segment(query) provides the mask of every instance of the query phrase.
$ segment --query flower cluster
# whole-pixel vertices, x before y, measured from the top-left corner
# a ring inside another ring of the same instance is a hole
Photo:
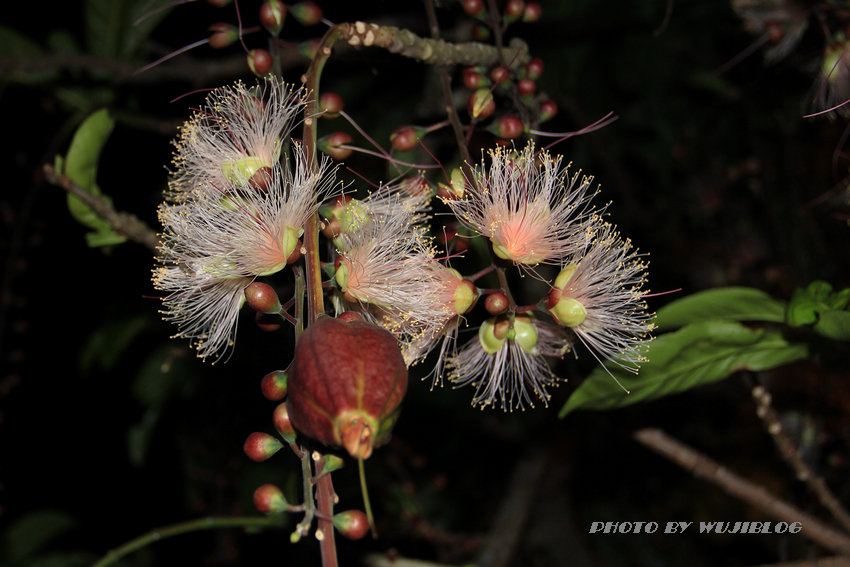
[[[245,290],[257,276],[270,275],[282,269],[298,252],[305,222],[318,208],[318,203],[331,194],[333,178],[325,164],[312,172],[309,159],[298,144],[292,144],[292,153],[283,152],[299,111],[303,109],[303,93],[296,94],[286,85],[269,78],[260,87],[250,89],[241,84],[211,92],[204,107],[187,122],[178,141],[167,201],[160,206],[159,215],[163,228],[153,280],[155,288],[168,294],[163,299],[163,317],[177,324],[177,336],[191,339],[201,358],[219,358],[233,345],[239,310],[245,300]]]
[[[547,388],[558,383],[545,358],[563,356],[570,348],[574,336],[603,364],[606,359],[636,373],[653,324],[645,303],[646,261],[590,203],[590,178],[569,173],[559,159],[529,144],[520,152],[502,148],[490,152],[490,165],[475,167],[459,198],[444,200],[457,217],[473,231],[489,239],[495,256],[543,279],[533,266],[550,263],[561,267],[543,304],[513,310],[482,323],[478,335],[447,359],[448,380],[457,386],[471,385],[477,389],[472,404],[510,410],[532,405],[535,398],[547,403],[550,398]],[[543,321],[528,314],[544,305],[553,322]]]

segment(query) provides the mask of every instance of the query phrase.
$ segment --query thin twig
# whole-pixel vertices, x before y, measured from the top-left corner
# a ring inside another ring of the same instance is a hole
[[[61,187],[88,205],[96,215],[107,222],[112,229],[133,241],[144,245],[152,250],[156,250],[158,243],[158,237],[155,231],[137,217],[129,213],[116,211],[110,203],[90,193],[82,188],[66,175],[58,175],[54,167],[46,163],[43,168],[46,180],[51,184]]]
[[[830,489],[822,477],[815,474],[805,461],[797,448],[783,427],[778,414],[772,405],[772,396],[763,385],[756,385],[752,390],[752,395],[756,403],[756,415],[761,419],[779,451],[780,456],[791,466],[799,480],[806,483],[821,503],[841,525],[844,529],[850,532],[850,515]]]
[[[281,515],[265,517],[210,517],[184,522],[153,530],[124,544],[108,553],[93,565],[93,567],[105,567],[112,564],[127,555],[160,540],[182,534],[211,529],[228,528],[236,527],[241,528],[252,528],[275,527],[281,525]]]
[[[799,522],[802,526],[801,534],[822,547],[836,553],[850,554],[850,536],[834,529],[823,522],[770,493],[765,488],[739,476],[701,453],[667,435],[659,429],[646,428],[635,432],[634,438],[644,445],[690,472],[696,477],[706,480],[718,486],[731,495],[755,507],[778,520],[790,523]]]

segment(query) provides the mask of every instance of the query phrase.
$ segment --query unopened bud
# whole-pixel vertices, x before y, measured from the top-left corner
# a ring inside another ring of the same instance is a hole
[[[479,328],[478,338],[483,350],[489,354],[493,354],[499,351],[502,348],[507,336],[497,337],[495,333],[496,319],[492,318],[484,321]]]
[[[338,117],[340,112],[343,108],[344,104],[342,97],[338,93],[332,92],[324,92],[319,99],[319,108],[322,113],[322,116],[326,118],[334,118]]]
[[[291,14],[304,26],[311,26],[321,22],[323,15],[321,8],[314,2],[311,1],[297,2],[290,10]]]
[[[536,328],[529,318],[525,317],[517,317],[514,322],[513,326],[514,334],[513,340],[527,353],[533,355],[540,354],[537,348],[538,340],[538,333]]]
[[[282,443],[276,438],[265,433],[259,432],[254,432],[246,440],[243,447],[244,451],[248,457],[257,462],[265,461],[272,456],[282,447]]]
[[[263,282],[256,281],[248,285],[245,291],[246,302],[254,309],[259,312],[267,314],[275,314],[280,313],[282,307],[276,292],[271,286]]]
[[[281,490],[276,486],[272,484],[264,484],[256,489],[253,496],[254,505],[259,512],[267,514],[281,513],[287,510],[287,502]]]
[[[523,22],[529,23],[537,21],[541,16],[542,12],[542,8],[540,4],[536,2],[530,2],[524,7],[522,18]]]
[[[488,131],[501,138],[508,139],[513,139],[518,137],[523,133],[524,129],[522,122],[519,118],[513,115],[507,115],[501,117],[495,121],[488,127]]]
[[[349,134],[339,131],[320,138],[317,142],[317,146],[319,150],[338,160],[344,160],[350,156],[352,152],[351,148],[345,146],[352,142],[352,138]]]
[[[284,440],[292,444],[295,440],[296,434],[290,419],[288,409],[285,403],[280,403],[275,409],[273,413],[273,421],[275,428]]]
[[[417,147],[419,139],[425,135],[427,129],[420,127],[407,125],[398,127],[390,134],[390,139],[393,149],[401,151],[408,151]]]
[[[498,291],[487,295],[484,303],[485,309],[492,315],[499,315],[505,312],[509,305],[508,297],[500,291]]]
[[[480,88],[471,94],[468,101],[468,110],[471,117],[475,120],[487,118],[492,115],[495,110],[495,101],[492,94],[488,88]]]
[[[247,63],[249,68],[253,74],[259,77],[262,77],[266,75],[271,71],[273,62],[272,56],[267,50],[261,49],[254,49],[249,52],[247,56]]]
[[[230,24],[224,23],[216,23],[209,26],[208,30],[211,32],[208,43],[212,48],[219,49],[227,47],[234,43],[238,38],[238,29]]]
[[[349,510],[334,515],[333,520],[334,527],[344,536],[349,539],[355,540],[363,538],[369,531],[370,528],[367,516],[364,512],[357,510]]]
[[[266,0],[260,7],[259,17],[262,24],[270,34],[277,36],[282,28],[285,19],[286,11],[285,5],[279,0]]]
[[[286,371],[278,370],[269,373],[264,376],[261,381],[261,387],[263,395],[268,399],[274,401],[279,401],[286,397],[287,391],[288,376]]]

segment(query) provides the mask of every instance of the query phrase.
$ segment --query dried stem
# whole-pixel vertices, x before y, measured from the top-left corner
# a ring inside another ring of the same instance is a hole
[[[335,28],[340,32],[340,39],[355,47],[362,46],[367,47],[374,46],[384,48],[391,52],[429,64],[442,65],[489,66],[504,60],[514,67],[518,67],[528,62],[530,57],[527,44],[518,38],[512,39],[509,46],[501,51],[493,46],[476,42],[451,43],[438,38],[423,38],[405,29],[362,22],[336,24]]]
[[[690,447],[670,437],[658,429],[647,428],[637,431],[634,435],[635,439],[644,445],[690,472],[696,477],[706,480],[718,486],[731,495],[755,507],[778,520],[790,523],[799,521],[802,526],[801,534],[822,547],[836,553],[850,554],[850,536],[834,529],[818,519],[770,493],[763,487],[741,477]]]
[[[141,244],[155,251],[158,244],[158,237],[155,231],[137,217],[129,213],[116,211],[111,203],[92,194],[82,188],[66,175],[58,175],[53,166],[45,163],[43,170],[47,181],[52,184],[61,187],[78,198],[91,208],[93,212],[108,223],[112,229],[133,241]]]
[[[761,419],[779,451],[780,455],[791,467],[799,480],[805,482],[814,493],[820,502],[842,526],[846,530],[850,533],[850,515],[827,485],[823,478],[815,474],[805,461],[794,443],[784,430],[778,414],[772,405],[772,396],[763,385],[757,385],[751,391],[756,404],[756,414]]]

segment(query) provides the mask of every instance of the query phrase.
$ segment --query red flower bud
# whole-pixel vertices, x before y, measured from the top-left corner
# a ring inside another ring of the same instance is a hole
[[[359,510],[349,510],[334,515],[333,520],[334,527],[344,536],[349,539],[355,540],[363,538],[368,532],[370,528],[368,519],[366,514]]]
[[[470,115],[473,119],[484,119],[492,115],[495,110],[495,101],[492,94],[488,88],[480,88],[471,94],[468,101],[468,108]]]
[[[268,399],[274,401],[279,401],[286,397],[287,393],[287,388],[288,376],[286,371],[279,370],[268,373],[261,379],[261,388],[264,396]]]
[[[262,24],[271,35],[278,35],[283,25],[286,13],[286,6],[279,0],[267,0],[260,6],[259,17]]]
[[[511,115],[507,115],[501,117],[489,126],[488,130],[495,135],[501,138],[510,139],[517,138],[523,133],[524,129],[522,122],[518,117]]]
[[[321,8],[316,3],[309,1],[302,2],[299,2],[290,8],[290,12],[303,26],[311,26],[321,22],[323,15]]]
[[[322,116],[326,118],[334,118],[338,117],[340,112],[343,108],[344,104],[342,97],[338,94],[334,92],[326,92],[321,95],[319,99],[319,108],[322,113]]]
[[[367,459],[374,449],[388,441],[407,387],[407,369],[395,338],[383,328],[365,321],[347,322],[328,317],[318,319],[305,330],[296,346],[294,359],[290,368],[287,407],[292,424],[299,433],[330,446],[343,446],[354,458]]]
[[[483,0],[463,0],[462,5],[463,9],[468,15],[477,17],[480,16],[484,13],[484,4]]]
[[[267,514],[284,512],[287,508],[287,502],[282,492],[277,486],[270,484],[266,484],[257,488],[254,493],[253,498],[254,504],[258,511]]]
[[[286,404],[282,403],[278,405],[273,413],[273,422],[275,427],[278,432],[286,441],[291,443],[295,441],[296,434],[291,422]]]
[[[246,440],[243,447],[245,453],[253,460],[259,462],[266,460],[272,456],[282,447],[282,443],[276,438],[261,432],[254,432]]]
[[[526,71],[529,78],[533,79],[537,79],[542,74],[544,67],[543,61],[539,58],[532,58],[526,66]]]
[[[266,75],[271,71],[273,60],[271,54],[267,51],[263,49],[254,49],[249,52],[247,56],[247,63],[249,68],[253,74],[259,77],[262,77]]]
[[[317,142],[317,147],[323,152],[338,160],[343,160],[349,157],[353,150],[343,146],[352,142],[352,138],[349,134],[339,131],[320,138]]]
[[[542,8],[540,4],[536,2],[529,2],[525,7],[522,17],[523,21],[528,23],[537,21],[541,16],[542,12]]]
[[[520,94],[524,96],[530,96],[535,92],[536,88],[536,84],[534,80],[527,77],[520,80],[517,84],[517,88]]]
[[[401,151],[408,151],[414,149],[418,144],[418,140],[426,133],[424,128],[409,125],[397,127],[390,135],[390,139],[393,149]]]
[[[505,294],[499,291],[488,295],[485,300],[484,305],[486,310],[492,315],[499,315],[505,312],[510,304]]]
[[[247,286],[245,293],[246,299],[248,304],[257,311],[266,314],[276,314],[280,313],[282,307],[275,291],[271,286],[263,282],[256,281]]]

